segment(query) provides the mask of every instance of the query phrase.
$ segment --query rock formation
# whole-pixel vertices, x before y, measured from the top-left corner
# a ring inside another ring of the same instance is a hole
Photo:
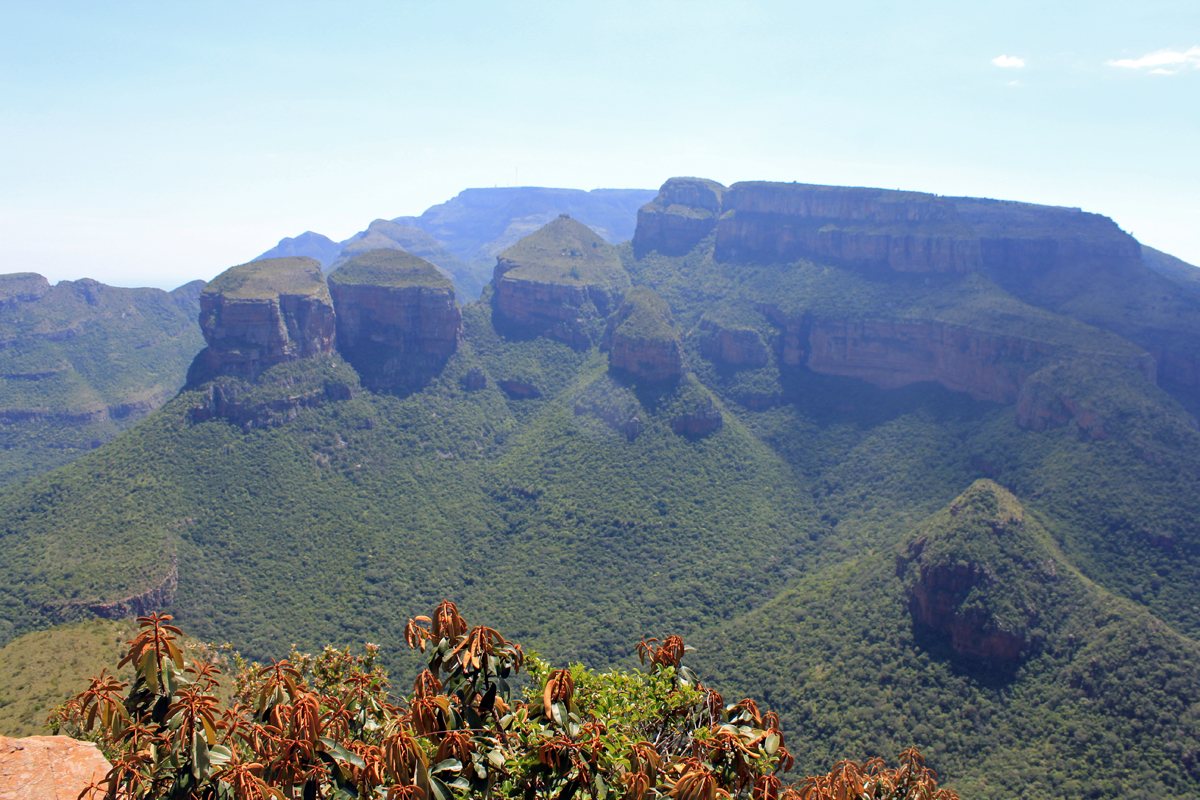
[[[648,287],[635,287],[630,289],[616,313],[608,319],[603,345],[610,350],[610,367],[645,381],[660,381],[680,378],[683,374],[683,360],[682,347],[669,306],[658,294]]]
[[[112,767],[93,742],[78,741],[66,736],[33,736],[22,738],[11,738],[0,736],[0,798],[7,800],[79,800],[90,785],[100,783]]]
[[[462,316],[455,298],[453,283],[441,274],[433,264],[401,250],[379,249],[356,256],[329,275],[329,285],[336,313],[338,348],[342,355],[358,371],[367,387],[392,388],[410,384],[441,366],[457,348],[462,332]]]
[[[162,581],[156,586],[143,592],[114,602],[89,604],[88,609],[101,618],[110,619],[135,618],[148,615],[165,608],[173,602],[178,586],[178,562],[175,558]]]
[[[25,272],[0,275],[0,303],[11,304],[36,301],[50,291],[50,284],[46,278],[37,273]]]
[[[724,195],[722,216],[717,228],[716,257],[721,260],[750,260],[787,261],[807,257],[851,265],[886,268],[899,273],[967,273],[980,265],[980,242],[970,227],[962,222],[952,202],[930,194],[873,189],[751,182],[734,184]]]
[[[723,426],[723,415],[709,396],[693,411],[680,415],[671,421],[672,431],[678,434],[690,436],[702,436],[719,429]]]
[[[253,379],[270,366],[333,351],[335,335],[335,315],[328,288],[318,262],[313,259],[299,257],[262,260],[230,268],[209,283],[201,295],[200,324],[207,346],[196,358],[189,370],[188,383],[194,384],[218,375],[229,375]]]
[[[905,581],[911,615],[916,625],[942,639],[956,655],[990,668],[1009,669],[1028,654],[1034,644],[1030,636],[1049,602],[1058,571],[1035,522],[1027,523],[1023,509],[1015,497],[992,481],[984,479],[975,482],[965,492],[919,527],[915,538],[898,561],[898,571]]]
[[[700,352],[706,358],[729,366],[740,367],[763,367],[769,362],[769,349],[761,334],[755,329],[724,324],[708,317],[703,317],[699,326],[700,337],[699,342]]]
[[[634,252],[640,257],[651,251],[657,251],[665,255],[681,255],[688,252],[715,228],[722,211],[722,198],[727,188],[716,182],[699,178],[676,177],[670,179],[662,185],[656,198],[638,211],[637,226],[633,239]]]
[[[562,215],[503,252],[497,259],[493,281],[495,288],[494,308],[498,320],[524,332],[554,338],[577,347],[587,347],[599,339],[600,323],[620,302],[630,283],[616,250],[585,226],[566,215]]]

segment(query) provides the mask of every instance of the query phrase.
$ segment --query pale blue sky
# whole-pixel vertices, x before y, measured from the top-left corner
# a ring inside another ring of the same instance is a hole
[[[656,187],[672,175],[699,175],[727,183],[754,179],[879,186],[1077,206],[1111,216],[1143,242],[1200,265],[1200,2],[1189,0],[1110,2],[606,2],[80,3],[0,1],[0,272],[36,270],[54,281],[85,276],[120,285],[170,286],[213,275],[307,229],[344,239],[376,218],[414,214],[471,186]]]

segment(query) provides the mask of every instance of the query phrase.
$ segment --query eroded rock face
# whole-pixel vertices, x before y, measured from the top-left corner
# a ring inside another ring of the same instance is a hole
[[[36,301],[50,291],[50,284],[46,278],[36,273],[14,273],[10,274],[0,275],[0,303],[6,303],[11,304]]]
[[[722,198],[726,190],[724,186],[714,181],[698,178],[678,177],[669,179],[660,189],[657,197],[638,211],[637,226],[633,239],[633,247],[638,257],[653,250],[666,255],[682,255],[689,251],[715,228],[722,211]]]
[[[457,349],[462,333],[462,317],[451,281],[443,276],[434,265],[406,252],[389,248],[365,253],[350,260],[329,276],[329,285],[337,317],[337,342],[342,355],[358,371],[367,386],[390,387],[404,384],[416,374],[437,370]]]
[[[608,320],[603,345],[610,349],[610,367],[642,380],[651,381],[675,380],[682,377],[684,369],[682,346],[668,305],[658,294],[648,287],[635,287],[629,291],[617,312]]]
[[[716,257],[720,260],[753,259],[789,261],[804,257],[820,258],[853,265],[884,268],[904,273],[965,273],[980,267],[981,253],[978,235],[960,219],[953,202],[930,194],[875,189],[752,182],[735,184],[723,195],[723,214],[717,226]]]
[[[671,426],[673,431],[678,434],[690,436],[703,436],[720,429],[723,425],[723,416],[710,397],[706,402],[694,411],[679,416],[672,420]]]
[[[980,333],[967,327],[920,320],[846,320],[788,316],[772,306],[762,305],[762,310],[783,329],[780,354],[783,365],[806,367],[817,373],[862,379],[882,388],[896,388],[923,381],[934,381],[954,391],[966,392],[976,399],[1007,403],[1016,402],[1023,381],[1036,370],[1035,359],[1055,353],[1058,346],[1046,342]]]
[[[176,558],[161,582],[156,586],[144,592],[114,602],[98,604],[89,604],[88,609],[100,617],[107,619],[135,618],[148,615],[165,608],[173,602],[178,586],[178,562]]]
[[[11,738],[0,736],[0,798],[7,800],[78,800],[89,785],[101,782],[112,767],[94,743],[78,741],[65,736],[34,736],[22,738]]]
[[[741,367],[763,367],[769,362],[769,350],[760,333],[754,329],[733,327],[724,325],[711,319],[706,318],[701,320],[699,327],[700,333],[699,345],[701,353],[704,357],[727,365]]]
[[[922,570],[919,578],[910,591],[910,610],[915,622],[947,636],[952,650],[958,655],[989,662],[1012,662],[1018,660],[1028,648],[1028,643],[1022,635],[993,627],[990,615],[982,612],[961,610],[965,600],[972,590],[989,578],[979,564],[965,564]]]
[[[188,383],[193,384],[220,375],[231,375],[253,380],[264,370],[274,365],[332,352],[335,339],[335,314],[330,294],[319,263],[313,259],[298,257],[261,260],[230,268],[208,284],[201,295],[200,324],[207,346],[196,358],[189,371]]]
[[[495,289],[494,309],[499,320],[528,332],[560,340],[576,347],[587,347],[594,343],[600,334],[599,322],[619,304],[630,282],[615,249],[585,226],[566,215],[561,216],[498,256],[493,282]]]

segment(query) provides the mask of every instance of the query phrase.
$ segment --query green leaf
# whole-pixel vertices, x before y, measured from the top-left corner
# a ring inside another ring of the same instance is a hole
[[[462,771],[462,764],[458,759],[450,758],[442,761],[437,764],[430,770],[431,774],[436,774],[445,771]]]
[[[765,738],[764,745],[764,750],[769,755],[773,755],[777,752],[780,745],[780,739],[779,734],[771,733]]]
[[[503,752],[498,749],[493,749],[488,752],[487,757],[488,762],[497,768],[503,768],[505,764],[505,758]]]
[[[361,756],[349,750],[339,743],[331,739],[325,737],[321,737],[317,740],[324,747],[325,751],[338,760],[348,763],[358,768],[365,768],[365,762]]]

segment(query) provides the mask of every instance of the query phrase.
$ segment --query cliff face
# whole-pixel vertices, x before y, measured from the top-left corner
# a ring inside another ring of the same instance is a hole
[[[741,367],[763,367],[769,362],[769,350],[760,333],[753,329],[727,326],[708,318],[703,318],[699,324],[700,337],[699,342],[700,352],[704,357],[727,365]]]
[[[670,178],[660,189],[657,197],[638,211],[637,225],[633,238],[633,246],[636,254],[641,255],[656,250],[665,255],[681,255],[688,252],[715,228],[722,211],[722,198],[726,190],[724,186],[713,181],[697,178]]]
[[[525,331],[554,338],[584,348],[595,342],[599,334],[598,323],[619,304],[630,283],[616,250],[584,225],[563,215],[521,241],[498,256],[493,282],[495,289],[494,307],[498,318]]]
[[[723,196],[723,214],[717,228],[716,257],[721,260],[749,259],[790,260],[810,256],[847,264],[887,268],[897,272],[966,273],[980,266],[980,243],[972,230],[962,222],[952,202],[929,194],[868,189],[754,182],[734,184]]]
[[[337,337],[339,352],[357,369],[365,384],[376,387],[402,385],[417,373],[437,368],[456,351],[462,332],[462,318],[452,283],[442,275],[433,264],[403,251],[386,249],[368,252],[351,260],[330,275],[329,284],[337,319]]]
[[[1033,360],[1053,354],[1059,348],[1053,344],[1014,337],[983,334],[964,326],[918,320],[851,320],[788,316],[773,306],[763,304],[762,311],[782,329],[780,348],[781,363],[791,366],[805,366],[814,372],[861,379],[883,388],[895,388],[923,381],[934,381],[954,391],[966,392],[976,399],[1007,403],[1016,402],[1022,382],[1036,370]]]
[[[657,293],[647,287],[635,287],[629,291],[617,312],[609,319],[603,344],[610,349],[610,367],[646,381],[659,381],[677,379],[682,376],[684,366],[681,342],[668,305]]]
[[[330,352],[334,348],[335,316],[332,301],[319,262],[308,258],[282,258],[263,260],[231,268],[209,283],[201,294],[200,324],[207,346],[196,358],[188,374],[189,385],[221,374],[253,379],[270,366]]]

